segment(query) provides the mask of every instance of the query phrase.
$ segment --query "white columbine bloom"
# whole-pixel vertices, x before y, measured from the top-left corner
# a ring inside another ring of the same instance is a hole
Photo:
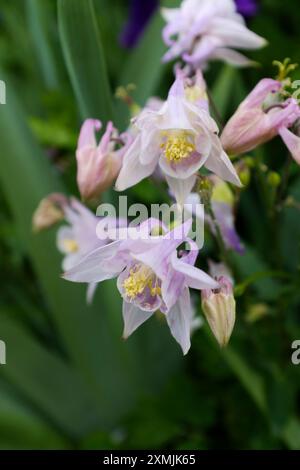
[[[241,186],[239,178],[230,160],[222,148],[218,134],[218,129],[215,122],[208,113],[207,108],[189,100],[185,88],[185,75],[178,69],[176,79],[169,92],[167,100],[158,111],[145,108],[137,117],[134,122],[136,133],[135,139],[124,155],[123,164],[116,182],[116,189],[122,191],[136,184],[153,173],[158,165],[165,176],[170,187],[178,203],[183,204],[196,181],[196,173],[203,166],[223,179],[236,185]]]
[[[162,8],[162,15],[167,23],[163,30],[163,39],[169,49],[162,59],[166,62],[181,57],[185,62],[190,64],[195,68],[204,68],[208,61],[214,59],[219,59],[236,66],[243,66],[251,64],[251,61],[234,49],[257,49],[266,45],[266,40],[248,29],[242,16],[237,13],[236,5],[233,0],[183,0],[179,8]]]

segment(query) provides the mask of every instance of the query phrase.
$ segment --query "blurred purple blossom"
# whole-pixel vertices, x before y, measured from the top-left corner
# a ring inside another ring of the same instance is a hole
[[[125,47],[134,47],[138,41],[146,26],[151,17],[158,6],[159,2],[158,0],[131,0],[129,10],[128,20],[121,35],[121,44]]]
[[[246,17],[250,17],[255,16],[258,10],[257,0],[235,0],[236,5],[239,13]]]

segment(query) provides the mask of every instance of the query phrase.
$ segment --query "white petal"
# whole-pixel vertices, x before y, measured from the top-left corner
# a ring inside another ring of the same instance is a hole
[[[123,301],[123,317],[124,323],[123,338],[126,339],[142,324],[153,315],[153,312],[147,312],[140,309],[133,304]]]
[[[114,257],[117,253],[120,244],[119,240],[110,244],[95,250],[90,253],[78,264],[67,272],[63,274],[63,278],[75,282],[80,282],[95,283],[115,277],[126,266],[122,265],[122,260],[115,259]]]
[[[145,178],[149,176],[154,172],[157,163],[154,159],[151,163],[145,165],[141,164],[139,157],[140,157],[141,147],[141,136],[139,135],[134,141],[132,145],[129,148],[124,156],[123,164],[118,177],[115,184],[116,190],[122,191],[138,183]]]
[[[171,262],[173,267],[176,271],[181,273],[185,275],[185,281],[188,286],[192,288],[201,290],[204,289],[215,289],[219,287],[219,284],[211,277],[203,271],[183,261],[178,258],[176,252],[171,258]]]
[[[183,180],[183,179],[174,178],[170,176],[166,175],[166,179],[171,190],[178,204],[183,207],[184,204],[186,200],[190,194],[194,185],[195,185],[196,179],[196,175],[193,175],[188,178]]]
[[[206,168],[218,176],[222,179],[231,183],[241,188],[242,184],[238,176],[234,167],[226,153],[224,151],[219,140],[218,136],[214,136],[212,140],[212,150],[210,155],[206,161],[205,166]]]
[[[191,306],[189,290],[188,288],[185,288],[182,294],[176,303],[166,315],[168,324],[172,335],[180,345],[182,349],[184,356],[189,350],[191,345],[190,340],[191,325],[190,324],[193,317],[193,313],[191,310]]]

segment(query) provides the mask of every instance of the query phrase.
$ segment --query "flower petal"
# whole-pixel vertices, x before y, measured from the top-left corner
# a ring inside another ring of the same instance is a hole
[[[282,127],[283,128],[279,129],[279,133],[281,137],[291,154],[295,161],[300,165],[300,137],[296,135],[286,128]]]
[[[101,121],[94,119],[86,119],[83,124],[81,128],[78,141],[77,150],[81,150],[83,148],[87,147],[91,147],[96,148],[97,142],[96,144],[95,132],[100,130],[102,126]]]
[[[118,177],[116,181],[115,186],[117,191],[122,191],[136,184],[145,178],[149,176],[154,172],[157,162],[158,161],[154,160],[150,163],[145,165],[141,164],[139,159],[141,148],[141,135],[138,135],[127,151],[124,156],[123,165],[121,169]]]
[[[166,175],[166,179],[170,189],[176,200],[179,205],[183,206],[188,197],[189,196],[196,181],[196,175],[192,175],[189,177],[185,179],[180,179],[172,177],[168,175]]]
[[[136,306],[134,304],[123,301],[123,317],[124,323],[123,338],[126,339],[141,325],[148,319],[153,315],[153,312],[146,312],[140,309]]]
[[[214,136],[212,140],[212,150],[210,155],[206,161],[205,166],[206,168],[218,176],[222,179],[231,183],[239,187],[243,186],[237,174],[235,169],[226,153],[225,153],[223,149],[220,141],[218,137]]]
[[[118,250],[121,242],[117,241],[103,247],[96,249],[83,258],[83,260],[73,268],[63,274],[62,278],[75,282],[97,283],[107,279],[110,279],[117,276],[124,268],[126,264],[121,257],[117,256]]]
[[[205,289],[215,289],[219,287],[219,284],[211,277],[203,271],[185,262],[177,257],[177,253],[174,253],[171,259],[171,263],[174,269],[178,272],[184,274],[185,278],[185,282],[189,287],[200,290]]]
[[[167,314],[166,316],[169,327],[172,335],[180,345],[182,349],[184,355],[186,355],[189,350],[191,345],[190,338],[191,322],[191,318],[193,318],[193,313],[191,308],[191,304],[189,290],[188,288],[185,288],[183,292],[179,298],[177,302]]]

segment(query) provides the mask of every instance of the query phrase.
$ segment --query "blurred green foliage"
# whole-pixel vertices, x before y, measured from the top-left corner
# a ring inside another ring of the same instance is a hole
[[[55,249],[55,232],[36,236],[31,233],[31,216],[40,199],[50,192],[59,190],[76,195],[74,150],[79,126],[84,117],[89,116],[105,120],[112,117],[121,130],[127,127],[128,109],[113,96],[118,85],[136,84],[135,99],[142,105],[150,94],[164,97],[172,79],[172,67],[159,64],[164,47],[160,35],[162,21],[157,13],[138,46],[134,51],[126,51],[119,46],[118,38],[126,17],[127,1],[91,0],[17,0],[11,2],[0,0],[0,77],[7,83],[7,104],[0,107],[1,164],[0,169],[0,249],[1,257],[0,338],[7,344],[7,364],[0,367],[0,448],[119,449],[137,448],[212,449],[300,449],[300,423],[299,414],[300,370],[291,363],[291,342],[300,337],[300,273],[299,268],[300,228],[299,207],[295,204],[285,208],[277,221],[276,231],[262,187],[268,192],[268,174],[260,171],[260,164],[264,163],[273,171],[282,171],[287,155],[283,144],[277,139],[252,155],[254,166],[250,188],[242,194],[237,226],[247,248],[246,256],[233,256],[240,288],[237,323],[230,347],[225,351],[219,350],[206,326],[195,333],[190,354],[184,359],[160,318],[154,318],[125,343],[121,341],[121,308],[114,284],[109,282],[101,286],[92,307],[86,307],[83,289],[60,280],[60,257]],[[293,0],[262,0],[260,12],[251,22],[251,28],[268,39],[270,46],[251,55],[262,65],[254,70],[236,71],[219,64],[213,64],[207,75],[217,107],[224,121],[261,77],[274,75],[272,60],[288,57],[300,63],[300,11]],[[129,192],[130,198],[148,203],[160,201],[163,196],[151,182],[145,181]],[[290,194],[300,203],[300,171],[294,165],[290,174]],[[214,243],[208,239],[201,260],[214,256]]]

